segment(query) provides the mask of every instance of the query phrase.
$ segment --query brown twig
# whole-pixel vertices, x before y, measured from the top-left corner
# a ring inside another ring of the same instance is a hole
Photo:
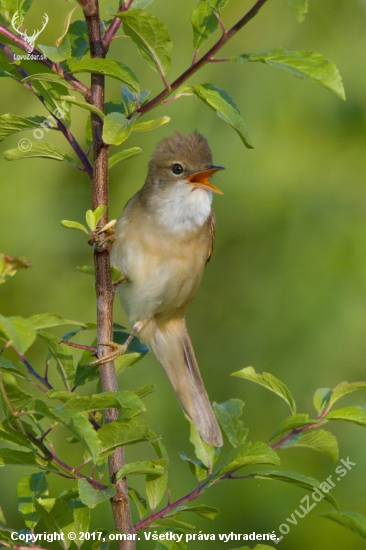
[[[104,247],[94,246],[95,282],[97,302],[97,319],[98,357],[102,357],[110,353],[111,347],[102,344],[113,341],[113,306],[114,290],[110,274],[110,258],[108,242]],[[92,200],[93,210],[102,205],[107,205],[107,209],[100,221],[101,226],[107,225],[108,219],[108,147],[102,140],[103,120],[97,115],[92,113],[93,154],[94,162]],[[129,534],[134,533],[129,504],[127,483],[125,479],[115,482],[117,472],[125,463],[123,447],[118,447],[109,457],[108,461],[111,482],[116,484],[116,495],[111,499],[116,530]],[[90,0],[84,8],[84,13],[88,29],[91,57],[101,59],[105,58],[109,45],[103,41],[101,34],[98,0]],[[105,79],[103,75],[91,74],[91,104],[104,112],[104,97]],[[111,361],[99,367],[102,391],[118,391],[118,385],[114,363]],[[110,423],[118,418],[118,409],[107,409],[105,413],[105,422]],[[135,550],[135,541],[118,541],[118,550]],[[113,34],[111,30],[109,35],[110,39]]]

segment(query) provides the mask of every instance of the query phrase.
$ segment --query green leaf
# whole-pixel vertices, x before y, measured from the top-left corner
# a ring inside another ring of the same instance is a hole
[[[44,341],[56,362],[57,369],[67,389],[69,389],[68,384],[73,382],[75,374],[75,368],[72,354],[69,347],[65,344],[59,342],[59,338],[49,333],[40,330],[37,335]]]
[[[329,420],[343,420],[355,423],[360,425],[366,427],[366,410],[360,407],[345,407],[345,408],[334,410],[327,414],[326,419]]]
[[[33,400],[33,396],[27,393],[20,389],[18,385],[17,380],[10,372],[3,371],[1,374],[2,383],[8,399],[11,403],[13,408],[18,411],[20,411],[29,403]],[[26,447],[29,447],[29,441],[21,443]],[[24,437],[19,433],[18,437],[23,441]],[[13,431],[13,435],[17,434]]]
[[[348,528],[358,535],[363,539],[366,540],[366,517],[358,512],[348,511],[342,511],[341,513],[331,512],[321,514],[322,516],[332,520],[335,522]]]
[[[27,76],[27,77],[22,79],[22,83],[30,81],[36,81],[53,82],[62,86],[63,86],[68,89],[72,90],[73,88],[68,81],[64,80],[61,75],[54,73],[38,73]],[[43,118],[42,121],[44,120]]]
[[[179,455],[181,459],[188,462],[188,465],[190,470],[192,474],[196,476],[199,481],[206,479],[209,473],[209,471],[207,467],[200,461],[192,459],[186,455],[182,452],[180,452]]]
[[[83,59],[72,64],[70,68],[70,72],[73,73],[85,72],[105,75],[116,79],[126,84],[132,88],[139,94],[140,88],[139,83],[134,73],[127,67],[123,64],[117,61],[104,59],[89,58],[87,59]]]
[[[174,509],[172,513],[164,517],[174,517],[184,512],[191,512],[206,518],[212,520],[221,512],[216,508],[204,505],[200,505],[198,506],[189,507],[187,506],[180,506]]]
[[[28,319],[33,325],[36,330],[55,327],[67,325],[72,325],[87,328],[86,324],[81,322],[64,318],[62,315],[54,313],[44,313],[42,314],[37,314],[30,317]]]
[[[319,481],[314,478],[310,477],[294,472],[270,470],[271,471],[266,471],[250,472],[245,476],[249,478],[253,477],[257,479],[272,480],[292,484],[310,491],[317,489],[324,494],[324,498],[338,510],[338,505],[336,501],[329,491],[332,487],[329,483],[325,482],[320,483]]]
[[[72,510],[74,517],[75,532],[77,533],[77,538],[75,539],[79,544],[77,545],[81,546],[85,539],[82,539],[82,533],[89,531],[90,517],[90,510],[87,506],[83,504],[79,498],[75,498],[76,491],[69,491],[65,494],[64,492],[59,496],[66,500],[69,506]]]
[[[307,13],[308,9],[308,0],[288,0],[290,5],[293,7],[297,20],[300,22],[304,20],[304,15]]]
[[[62,44],[58,47],[39,45],[38,46],[41,51],[45,55],[55,63],[59,63],[71,57],[71,47],[70,42],[68,37],[66,37]]]
[[[166,492],[168,485],[168,472],[166,472],[162,475],[154,475],[150,474],[146,475],[146,493],[151,510],[154,512],[164,496]],[[164,468],[165,464],[164,458],[156,462]]]
[[[111,266],[110,270],[112,283],[115,284],[123,280],[121,279],[126,279],[125,275],[115,266]]]
[[[14,542],[11,537],[12,531],[5,529],[1,529],[0,527],[0,541],[3,543],[7,542],[9,544],[3,544],[4,547],[12,547],[14,544]]]
[[[31,147],[28,151],[24,151],[18,148],[14,149],[10,149],[4,152],[4,158],[9,161],[13,160],[17,160],[27,158],[34,158],[38,157],[51,159],[59,161],[64,161],[70,164],[75,165],[75,164],[72,158],[52,144],[44,142],[31,142]]]
[[[104,425],[97,433],[101,448],[100,450],[99,461],[103,461],[117,447],[136,443],[140,441],[145,440],[149,429],[145,421],[138,418],[134,418],[127,420],[116,420],[111,423]]]
[[[121,88],[122,102],[123,110],[112,108],[115,104],[110,103],[110,108],[109,112],[117,111],[118,112],[123,112],[126,114],[132,114],[136,110],[138,105],[142,106],[146,103],[150,92],[149,90],[143,90],[137,97],[137,94],[129,90],[128,86],[122,85]],[[107,107],[106,109],[106,114],[108,114]]]
[[[4,420],[0,425],[0,440],[5,441],[14,445],[24,447],[33,450],[30,438],[29,438],[17,429],[12,426],[10,422]],[[31,396],[19,390],[20,392],[28,397],[22,404],[14,408],[18,408],[21,410],[26,404],[30,402]]]
[[[105,205],[101,205],[97,207],[95,211],[89,210],[86,213],[86,221],[91,231],[95,231],[95,230],[100,219],[106,211],[107,207]]]
[[[125,141],[129,136],[132,130],[133,125],[137,117],[138,116],[128,119],[121,113],[114,112],[114,113],[109,114],[105,117],[103,129],[103,141],[107,144],[115,145],[119,145]]]
[[[104,118],[105,116],[103,112],[99,109],[89,103],[88,103],[84,101],[78,100],[73,96],[66,96],[62,95],[61,99],[69,103],[74,104],[93,113],[97,114],[100,118]]]
[[[193,445],[195,450],[195,455],[204,465],[207,468],[211,471],[215,462],[215,447],[207,444],[200,436],[196,427],[186,415],[185,416],[190,425],[190,441]]]
[[[30,452],[20,451],[12,449],[2,448],[0,451],[0,467],[5,465],[32,466],[39,468],[43,466],[45,467],[47,463],[38,458],[34,452]]]
[[[1,0],[0,4],[8,13],[11,18],[18,10],[19,14],[19,20],[22,21],[24,17],[31,7],[33,0]]]
[[[231,452],[225,462],[221,470],[215,474],[215,478],[220,477],[229,472],[235,471],[244,466],[254,464],[270,464],[279,465],[280,461],[278,455],[272,449],[262,442],[257,442],[253,443],[249,442],[242,444]]]
[[[245,442],[248,433],[248,429],[244,428],[243,423],[239,418],[241,417],[244,404],[240,399],[232,399],[222,404],[213,403],[213,407],[216,416],[221,426],[225,432],[231,444],[236,447]]]
[[[50,113],[43,121],[41,126],[47,133],[50,128],[57,128],[57,122],[55,118],[62,119],[64,123],[69,127],[71,123],[70,108],[60,97],[65,93],[65,88],[63,84],[47,79],[49,80],[33,80],[32,84],[37,94],[42,96],[44,100],[44,104]],[[26,63],[36,65],[34,61],[23,62],[22,60],[21,64],[27,71],[30,75],[36,72],[31,68],[30,70],[28,64],[25,68],[24,65]],[[37,69],[38,72],[44,72],[39,70],[42,66],[39,62]]]
[[[306,447],[323,453],[327,456],[334,462],[338,461],[339,455],[338,443],[335,436],[329,432],[322,429],[314,431],[307,431],[309,432],[294,435],[283,444],[281,448],[296,447]]]
[[[97,225],[99,221],[106,211],[107,210],[107,206],[102,204],[103,205],[99,205],[94,211],[95,224]]]
[[[126,409],[129,411],[129,418],[131,413],[135,415],[139,414],[145,410],[144,404],[134,392],[128,391],[106,392],[99,394],[95,394],[91,396],[79,396],[73,393],[62,391],[50,390],[47,395],[52,399],[59,399],[65,403],[64,410],[70,410],[80,412],[89,412],[111,408]]]
[[[333,389],[329,397],[328,401],[327,406],[331,407],[335,402],[345,395],[352,393],[359,390],[366,389],[366,382],[353,382],[355,383],[342,382]]]
[[[35,499],[34,504],[36,511],[45,523],[49,532],[55,533],[63,533],[62,540],[58,541],[63,548],[67,548],[71,545],[71,540],[69,540],[67,535],[75,530],[74,519],[73,513],[66,501],[60,498],[48,498],[46,499]]]
[[[57,420],[69,430],[78,440],[81,443],[86,447],[92,458],[94,464],[99,460],[100,443],[96,432],[86,417],[79,413],[72,410],[60,409],[55,409],[53,412]]]
[[[79,61],[88,51],[89,49],[88,32],[87,25],[85,20],[77,20],[70,24],[67,34],[70,41],[71,49],[71,57],[73,62]]]
[[[24,354],[35,341],[36,333],[34,327],[31,322],[21,317],[5,317],[0,314],[0,337],[7,341],[11,341],[16,349],[20,352]]]
[[[337,68],[333,62],[327,60],[319,52],[305,51],[286,51],[281,48],[277,48],[269,52],[244,54],[230,58],[231,61],[242,63],[249,62],[262,62],[285,70],[298,77],[310,80],[332,91],[342,99],[345,99],[345,94],[341,78]]]
[[[24,130],[34,129],[39,127],[44,120],[44,118],[39,116],[26,118],[14,115],[8,113],[0,116],[0,142],[10,135]]]
[[[313,424],[315,424],[319,421],[315,419],[309,419],[307,414],[296,414],[286,418],[279,424],[269,440],[272,440],[285,433],[294,429]]]
[[[115,166],[119,163],[138,155],[142,152],[142,149],[138,147],[132,147],[134,148],[127,149],[119,152],[115,154],[109,158],[108,165],[109,169],[113,168]]]
[[[96,229],[96,223],[94,215],[94,212],[91,210],[87,210],[86,215],[86,219],[87,225],[88,225],[90,230],[93,231]]]
[[[121,19],[125,34],[131,38],[135,43],[141,55],[147,60],[151,67],[159,73],[166,74],[170,66],[172,47],[172,42],[169,33],[168,28],[152,14],[142,10],[133,10],[116,15]]]
[[[2,508],[0,506],[0,523],[4,525],[6,524],[6,521],[4,513]],[[1,534],[0,536],[0,541],[1,539]]]
[[[161,437],[157,437],[155,433],[151,430],[149,430],[148,435],[149,440],[155,452],[159,459],[164,459],[165,463],[165,469],[169,471],[170,461],[169,456],[165,447],[162,442],[162,441]],[[144,390],[145,386],[141,389]],[[146,387],[149,388],[149,386]]]
[[[40,518],[39,514],[36,511],[33,499],[48,497],[48,485],[45,472],[40,472],[38,473],[28,474],[21,478],[17,487],[18,505],[18,509],[23,518],[26,526],[32,529],[36,526]]]
[[[135,124],[132,129],[133,132],[140,132],[149,131],[154,129],[169,122],[170,121],[170,117],[166,116],[164,116],[157,119]]]
[[[203,0],[197,7],[192,9],[190,18],[193,29],[193,45],[195,50],[199,49],[206,40],[215,32],[218,27],[218,20],[212,7],[209,1]]]
[[[128,488],[128,493],[130,497],[134,503],[137,509],[139,514],[140,520],[143,518],[146,513],[147,509],[147,503],[146,501],[139,492],[132,488]]]
[[[96,490],[90,485],[86,479],[79,479],[78,482],[80,498],[83,503],[90,508],[93,508],[102,502],[111,498],[115,495],[116,491],[115,487],[112,485],[104,490]]]
[[[128,475],[134,475],[149,474],[157,476],[163,475],[165,472],[164,466],[157,461],[144,461],[142,462],[137,462],[129,463],[124,466],[117,472],[116,481],[118,481]]]
[[[297,413],[296,412],[296,405],[294,400],[290,392],[286,386],[282,382],[276,378],[271,374],[265,372],[261,374],[256,373],[253,367],[246,367],[239,371],[232,373],[232,376],[236,376],[250,380],[263,386],[272,391],[284,399],[288,404],[293,414]]]
[[[18,270],[28,268],[33,265],[24,258],[18,258],[11,256],[7,254],[2,254],[1,252],[0,257],[0,284],[4,283],[16,274]]]
[[[22,363],[20,363],[16,366],[10,361],[1,356],[0,357],[0,372],[3,370],[9,372],[15,376],[25,380],[30,380],[30,378],[26,372],[24,367],[23,367]]]
[[[199,84],[197,85],[186,85],[179,89],[176,97],[188,95],[194,95],[203,101],[216,112],[218,116],[233,127],[247,148],[253,148],[245,123],[238,109],[233,100],[227,92],[211,84]]]
[[[315,391],[313,398],[313,402],[315,409],[319,412],[322,410],[329,397],[332,390],[329,388],[320,388]]]
[[[77,268],[80,272],[94,276],[95,276],[95,268],[91,266],[80,266],[82,267],[77,266]]]
[[[62,220],[61,223],[64,227],[68,228],[82,231],[87,234],[88,234],[88,231],[86,227],[78,222],[74,221],[66,220]]]

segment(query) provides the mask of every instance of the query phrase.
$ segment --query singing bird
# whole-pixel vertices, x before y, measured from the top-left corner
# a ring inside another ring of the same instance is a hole
[[[122,348],[123,353],[135,333],[152,350],[163,367],[183,409],[194,424],[203,440],[211,445],[223,446],[222,435],[205,389],[185,323],[185,313],[199,286],[205,267],[211,256],[214,240],[215,216],[211,209],[212,193],[223,193],[208,180],[212,175],[223,167],[213,165],[211,150],[205,138],[196,132],[185,136],[178,132],[158,143],[148,167],[148,173],[145,185],[127,203],[115,227],[116,234],[111,253],[111,264],[117,267],[128,279],[117,288],[123,306],[133,327],[131,337]]]

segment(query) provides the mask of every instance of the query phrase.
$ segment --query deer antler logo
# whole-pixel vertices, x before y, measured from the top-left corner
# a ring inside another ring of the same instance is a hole
[[[35,46],[35,42],[38,37],[43,31],[48,23],[49,19],[48,15],[45,12],[43,19],[43,27],[39,30],[35,30],[32,35],[28,35],[26,30],[23,32],[20,27],[21,23],[20,24],[19,10],[13,15],[11,23],[13,28],[23,39],[26,43],[26,49],[27,53],[32,53]]]

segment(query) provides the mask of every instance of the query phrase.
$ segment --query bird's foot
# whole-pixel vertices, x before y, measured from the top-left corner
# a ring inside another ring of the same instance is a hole
[[[87,366],[102,365],[116,359],[121,355],[125,353],[129,345],[132,341],[136,334],[141,330],[149,323],[150,319],[142,319],[144,320],[138,321],[134,324],[133,329],[131,333],[123,345],[118,344],[114,342],[102,343],[98,345],[111,347],[115,350],[102,357],[96,360],[83,365],[83,366]]]
[[[85,364],[82,366],[89,366],[102,365],[107,363],[113,361],[126,352],[128,345],[126,340],[126,344],[121,345],[114,342],[104,343],[99,345],[110,347],[114,350],[104,356],[93,361]]]

